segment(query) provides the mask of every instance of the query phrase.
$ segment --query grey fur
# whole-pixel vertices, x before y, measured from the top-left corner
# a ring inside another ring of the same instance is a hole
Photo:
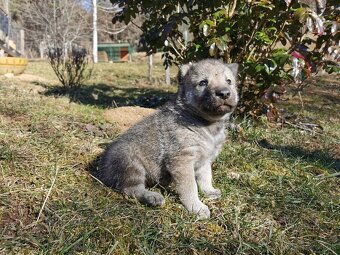
[[[199,62],[182,66],[179,73],[179,87],[176,102],[170,104],[140,122],[113,141],[104,152],[100,161],[99,178],[102,182],[120,192],[137,198],[141,203],[152,206],[158,206],[164,204],[164,197],[156,192],[149,191],[146,187],[157,184],[165,186],[172,182],[179,196],[182,203],[188,211],[197,214],[199,218],[210,218],[209,208],[201,202],[198,196],[198,187],[209,198],[214,199],[220,197],[221,191],[212,187],[212,178],[211,165],[221,150],[225,137],[225,128],[231,114],[237,105],[238,99],[236,86],[237,64],[226,65],[217,60],[207,59]]]

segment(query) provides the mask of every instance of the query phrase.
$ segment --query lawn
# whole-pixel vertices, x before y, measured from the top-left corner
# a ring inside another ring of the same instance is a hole
[[[47,63],[43,62],[31,62],[23,79],[0,77],[0,254],[212,254],[340,254],[340,211],[339,205],[340,183],[338,175],[340,168],[340,83],[335,76],[317,77],[301,96],[284,103],[284,107],[298,116],[302,121],[315,124],[317,128],[312,131],[306,130],[293,123],[278,127],[262,119],[256,122],[246,119],[236,119],[242,128],[241,132],[231,131],[221,154],[213,165],[215,185],[223,192],[222,198],[216,201],[204,201],[212,210],[211,220],[198,221],[183,208],[176,195],[171,192],[165,193],[166,203],[162,208],[147,208],[133,199],[126,198],[103,186],[90,175],[88,170],[95,168],[95,159],[105,147],[119,132],[118,126],[107,121],[104,116],[107,109],[118,106],[133,105],[148,105],[151,97],[155,106],[172,97],[176,89],[162,84],[163,71],[160,63],[154,68],[155,83],[149,83],[146,77],[147,65],[142,62],[136,63],[96,64],[93,77],[72,102],[59,92],[58,83]],[[172,76],[175,83],[176,71],[173,67]]]

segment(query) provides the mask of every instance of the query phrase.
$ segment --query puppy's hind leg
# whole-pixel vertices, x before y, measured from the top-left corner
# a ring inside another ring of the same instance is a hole
[[[123,193],[129,196],[137,198],[141,203],[146,205],[149,206],[160,206],[164,204],[165,203],[165,199],[164,198],[161,194],[147,190],[145,186],[145,171],[142,166],[137,166],[135,162],[132,167],[125,172],[130,173],[130,174],[124,178],[124,184],[122,190]]]
[[[138,184],[138,185],[127,187],[123,189],[123,193],[128,195],[129,196],[137,198],[141,203],[146,205],[149,206],[159,206],[164,205],[165,201],[164,197],[160,194],[159,193],[150,191],[145,188],[144,184]]]

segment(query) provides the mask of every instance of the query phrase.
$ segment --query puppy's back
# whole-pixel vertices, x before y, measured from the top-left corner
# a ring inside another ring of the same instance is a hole
[[[168,155],[178,151],[179,145],[176,141],[174,133],[178,128],[176,117],[170,110],[163,109],[147,117],[129,129],[129,130],[118,137],[108,146],[102,155],[100,160],[98,178],[106,185],[120,191],[128,185],[134,184],[130,182],[134,179],[139,180],[144,179],[145,185],[147,181],[156,182],[161,178],[161,169],[165,166]]]

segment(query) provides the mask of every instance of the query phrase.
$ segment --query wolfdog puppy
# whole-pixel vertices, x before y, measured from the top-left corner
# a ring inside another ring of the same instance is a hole
[[[98,177],[106,185],[111,187],[117,191],[136,198],[142,203],[151,206],[159,206],[165,203],[164,197],[160,194],[145,188],[157,184],[165,186],[172,182],[180,200],[188,211],[197,214],[199,219],[210,218],[210,209],[200,201],[198,194],[198,187],[210,200],[221,196],[220,190],[213,187],[211,165],[221,150],[225,137],[225,128],[238,102],[236,83],[238,64],[225,64],[219,61],[211,59],[207,59],[196,63],[186,64],[181,67],[179,73],[179,86],[176,101],[164,107],[152,115],[146,118],[131,128],[112,142],[104,152],[100,160]]]

